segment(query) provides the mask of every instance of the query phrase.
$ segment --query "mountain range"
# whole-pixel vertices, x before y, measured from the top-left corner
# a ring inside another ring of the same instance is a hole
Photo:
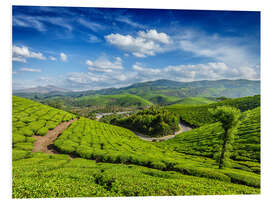
[[[36,97],[41,98],[49,98],[58,96],[73,97],[78,97],[96,95],[108,95],[127,94],[131,94],[135,95],[140,96],[147,99],[154,96],[166,96],[182,98],[189,97],[221,97],[221,96],[233,98],[256,95],[260,93],[260,81],[248,80],[241,79],[237,80],[229,80],[226,79],[222,80],[208,80],[188,82],[180,82],[169,80],[160,80],[137,83],[131,85],[126,87],[118,88],[110,88],[98,90],[92,90],[76,92],[61,88],[50,85],[48,86],[31,88],[27,89],[17,90],[12,93],[15,95],[30,98]]]

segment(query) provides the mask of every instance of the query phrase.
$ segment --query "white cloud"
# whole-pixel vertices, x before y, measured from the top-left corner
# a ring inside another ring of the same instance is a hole
[[[38,52],[34,52],[30,51],[28,47],[24,46],[20,47],[15,45],[12,47],[13,61],[14,61],[26,63],[26,59],[24,58],[34,58],[42,60],[46,60],[46,58],[42,53]]]
[[[89,29],[96,32],[100,30],[104,29],[104,26],[101,25],[90,21],[87,21],[81,18],[79,18],[78,21],[80,24]]]
[[[66,60],[67,62],[67,55],[64,53],[60,53],[60,59],[65,62]]]
[[[43,23],[41,22],[36,18],[29,16],[13,16],[13,26],[14,26],[33,28],[41,32],[47,31],[46,30],[46,29]]]
[[[19,15],[17,16],[13,16],[13,26],[22,27],[34,28],[35,29],[38,31],[43,32],[47,31],[46,27],[46,23],[48,23],[67,29],[68,31],[72,31],[72,26],[68,24],[68,22],[64,19],[60,17],[51,17],[45,16],[47,17],[41,16],[35,16],[35,17],[24,15]]]
[[[147,68],[142,67],[139,63],[135,63],[137,64],[134,64],[132,68],[133,68],[133,70],[137,71],[145,75],[154,75],[159,74],[163,71],[161,69]]]
[[[122,69],[123,69],[122,63],[122,59],[119,57],[115,57],[115,60],[113,61],[108,60],[106,57],[102,56],[100,57],[94,61],[88,60],[86,60],[86,64],[90,67],[87,68],[91,71],[104,72],[112,72],[118,70],[118,71]]]
[[[51,56],[49,57],[51,61],[56,61],[57,59],[55,57]]]
[[[142,66],[141,64],[137,63],[133,65],[133,70],[139,74],[139,78],[146,80],[154,80],[162,78],[163,79],[168,79],[185,82],[185,81],[204,80],[208,80],[231,79],[248,79],[255,80],[260,78],[260,74],[256,71],[255,67],[243,66],[237,67],[232,67],[222,62],[209,62],[211,63],[201,64],[180,65],[174,66],[168,66],[164,68],[160,69],[156,69]]]
[[[152,40],[166,44],[169,44],[170,42],[170,38],[167,34],[163,33],[158,33],[156,30],[152,29],[146,32],[144,31],[139,31],[138,34],[140,37],[145,39]]]
[[[87,35],[89,36],[88,42],[93,43],[97,43],[102,41],[96,36],[91,34]]]
[[[132,21],[130,18],[121,16],[122,17],[116,18],[116,21],[128,24],[129,25],[136,28],[145,28],[145,26],[136,22]]]
[[[26,63],[26,59],[20,56],[15,56],[11,59],[14,61],[19,62]]]
[[[30,68],[24,67],[26,68],[21,68],[20,71],[27,72],[41,72],[41,70],[40,69],[36,69]]]
[[[177,43],[179,47],[175,47],[184,51],[191,52],[194,56],[205,57],[213,59],[217,61],[225,63],[231,66],[254,66],[255,64],[259,64],[259,57],[255,56],[250,51],[240,38],[227,38],[221,37],[217,34],[213,35],[207,35],[201,32],[191,31],[184,33],[178,37]]]
[[[170,38],[167,34],[163,33],[159,33],[155,30],[150,30],[146,32],[142,31],[139,31],[137,37],[134,37],[130,35],[123,35],[116,33],[117,34],[112,34],[105,36],[105,38],[109,43],[122,49],[126,51],[131,52],[134,56],[139,57],[153,56],[157,53],[163,52],[165,49],[165,45],[167,45],[171,42]]]

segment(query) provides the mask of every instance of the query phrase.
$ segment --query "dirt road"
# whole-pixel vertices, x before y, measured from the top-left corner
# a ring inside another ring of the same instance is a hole
[[[190,130],[193,129],[181,123],[179,123],[180,130],[176,132],[172,135],[169,135],[161,137],[155,138],[151,137],[147,137],[147,136],[137,132],[134,132],[137,136],[144,140],[149,141],[163,141],[174,138],[176,135]]]
[[[58,154],[58,153],[53,147],[53,143],[60,133],[64,131],[71,123],[77,120],[77,118],[74,119],[67,122],[64,122],[60,124],[55,128],[52,130],[48,131],[48,133],[44,136],[32,136],[37,139],[36,140],[34,144],[34,148],[33,148],[32,152],[43,152],[49,154]]]

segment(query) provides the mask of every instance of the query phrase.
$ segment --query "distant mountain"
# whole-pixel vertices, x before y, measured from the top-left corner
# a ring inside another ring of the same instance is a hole
[[[32,88],[27,90],[17,91],[13,94],[24,97],[40,99],[56,97],[70,97],[74,98],[78,97],[94,95],[110,95],[127,94],[136,95],[148,100],[163,100],[167,98],[161,98],[160,96],[165,96],[173,98],[200,97],[219,97],[223,96],[231,98],[235,98],[255,95],[260,94],[260,81],[244,80],[245,79],[233,80],[227,80],[214,80],[212,81],[208,80],[189,82],[180,82],[168,80],[160,80],[137,83],[126,87],[118,88],[112,88],[97,90],[93,90],[77,92],[68,91],[63,89],[52,86]]]
[[[39,86],[32,88],[18,90],[14,90],[15,95],[17,93],[33,93],[46,94],[54,92],[69,92],[71,91],[63,88],[61,88],[51,85],[46,85],[48,86]]]

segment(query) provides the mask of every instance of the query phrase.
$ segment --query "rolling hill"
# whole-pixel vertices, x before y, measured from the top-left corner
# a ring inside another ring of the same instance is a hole
[[[127,87],[117,88],[112,88],[97,90],[93,90],[77,92],[73,92],[71,91],[67,92],[63,91],[46,92],[40,92],[38,88],[36,91],[22,90],[13,92],[14,95],[25,97],[32,99],[41,100],[47,98],[51,98],[56,96],[65,97],[78,97],[94,95],[109,95],[130,94],[140,96],[147,99],[148,95],[162,95],[166,96],[182,98],[187,97],[218,97],[223,96],[231,98],[250,96],[260,94],[260,81],[256,81],[246,80],[240,79],[242,80],[223,80],[209,81],[179,82],[168,80],[160,80],[138,83],[131,85]]]
[[[70,104],[73,106],[78,107],[83,106],[85,107],[101,105],[115,105],[125,107],[135,107],[133,106],[140,107],[152,106],[152,103],[140,97],[135,95],[125,94],[122,94],[118,95],[103,95],[85,96],[73,99]],[[69,103],[65,104],[68,105]]]
[[[250,160],[236,159],[231,168],[218,169],[216,162],[210,157],[204,155],[204,149],[208,149],[208,142],[200,142],[198,153],[188,154],[175,149],[169,142],[159,143],[154,143],[142,140],[133,133],[127,129],[95,121],[81,117],[60,134],[53,144],[58,154],[49,154],[33,151],[33,147],[36,142],[37,136],[46,136],[47,129],[55,130],[56,125],[75,118],[72,114],[23,98],[13,97],[13,198],[40,197],[68,197],[91,196],[122,196],[161,195],[231,194],[256,194],[260,192],[260,177],[258,173],[259,163],[248,150],[245,156]],[[248,112],[243,122],[248,123],[252,128],[255,112]],[[241,131],[241,138],[245,139],[253,135],[248,127]],[[197,140],[186,139],[183,144],[193,143],[198,145]],[[197,129],[189,131],[190,138],[194,137]],[[198,134],[207,135],[210,128],[206,127],[207,132],[202,131]],[[245,149],[240,148],[238,155],[242,156]],[[204,137],[211,142],[211,137]],[[180,140],[178,136],[174,141]]]
[[[243,98],[228,99],[221,101],[213,103],[200,105],[190,105],[176,104],[170,105],[166,107],[168,110],[178,114],[179,115],[181,120],[189,124],[194,127],[199,127],[204,125],[207,124],[213,123],[213,121],[212,116],[208,110],[208,109],[217,107],[218,106],[231,106],[239,109],[243,112],[244,111],[250,110],[260,106],[260,95],[254,95],[256,96],[242,97]]]

